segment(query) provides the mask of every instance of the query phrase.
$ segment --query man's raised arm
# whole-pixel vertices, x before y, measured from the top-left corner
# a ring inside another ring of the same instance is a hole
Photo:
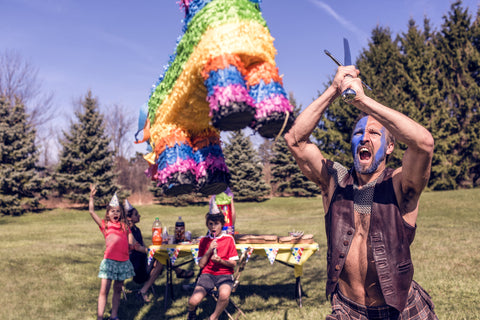
[[[339,68],[331,86],[327,88],[325,92],[308,106],[297,118],[290,130],[285,135],[285,139],[289,148],[303,173],[312,181],[319,185],[324,191],[327,186],[328,180],[328,175],[324,166],[325,160],[319,148],[311,142],[309,138],[315,128],[318,124],[328,106],[339,96],[341,92],[339,88],[343,80],[347,74],[358,75],[358,71],[353,66],[347,67]]]
[[[368,97],[364,94],[362,85],[360,79],[345,78],[341,86],[342,90],[350,88],[356,91],[357,95],[355,99],[351,102],[355,107],[378,120],[395,138],[401,142],[405,143],[408,147],[404,154],[402,161],[401,176],[401,188],[403,200],[410,202],[410,200],[417,200],[427,183],[429,178],[434,148],[434,141],[431,133],[418,123],[405,115],[397,111],[387,107]],[[412,202],[411,206],[416,204]]]

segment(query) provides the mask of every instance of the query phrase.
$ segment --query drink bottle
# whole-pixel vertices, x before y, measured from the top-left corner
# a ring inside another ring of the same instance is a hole
[[[179,217],[175,224],[175,242],[178,243],[185,241],[185,224],[180,215]]]
[[[152,244],[155,245],[161,245],[162,243],[162,225],[158,217],[156,218],[155,219],[152,228]]]

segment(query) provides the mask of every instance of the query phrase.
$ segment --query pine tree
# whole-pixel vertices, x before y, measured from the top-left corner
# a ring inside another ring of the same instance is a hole
[[[245,137],[242,131],[233,131],[229,138],[229,142],[224,146],[224,152],[226,163],[230,171],[231,177],[230,183],[231,189],[235,195],[235,200],[242,201],[263,201],[268,194],[270,189],[263,178],[261,160],[253,147],[249,137]]]
[[[16,101],[13,105],[8,101],[0,97],[0,213],[4,215],[21,215],[28,211],[33,211],[40,208],[39,197],[46,197],[46,179],[41,177],[39,170],[40,168],[36,166],[38,159],[38,151],[35,144],[35,138],[36,132],[34,128],[29,125],[24,105],[20,101]]]
[[[472,44],[477,51],[480,51],[480,5],[477,9],[476,18],[472,25],[471,30]],[[480,71],[479,71],[474,74],[477,81],[477,85],[480,81]]]
[[[273,178],[271,182],[275,186],[276,194],[280,194],[282,196],[309,197],[313,197],[321,193],[316,184],[307,179],[298,166],[287,145],[285,140],[282,136],[276,142],[273,149],[274,151],[274,156],[271,161],[272,167],[272,174]]]
[[[471,41],[474,48],[477,54],[480,52],[480,6],[479,6],[476,14],[476,18],[472,25],[471,30]],[[473,179],[474,186],[480,186],[480,161],[477,161],[476,164],[474,163],[471,169],[471,174],[473,174]],[[480,68],[478,67],[479,59],[475,59],[471,65],[477,65],[476,70],[471,67],[471,74],[475,81],[477,86],[480,86]],[[480,134],[477,130],[477,138],[474,142],[473,149],[477,156],[480,154],[480,139],[478,139]],[[477,102],[476,115],[474,120],[478,125],[479,109],[480,99],[478,98],[479,96],[477,94]]]
[[[428,18],[424,19],[424,31],[420,31],[413,20],[409,21],[407,33],[402,34],[393,40],[389,28],[376,27],[372,32],[372,37],[368,48],[363,51],[356,64],[361,71],[361,78],[373,88],[372,92],[366,91],[366,94],[383,104],[407,115],[427,128],[436,140],[429,187],[435,190],[453,189],[459,187],[477,187],[480,183],[480,117],[479,113],[480,81],[480,8],[477,12],[477,19],[471,24],[469,14],[461,6],[461,0],[452,3],[450,13],[445,18],[440,32],[432,32]],[[313,134],[326,157],[338,161],[351,166],[350,135],[354,119],[359,112],[338,98],[327,110],[324,117]],[[406,145],[398,143],[387,165],[399,168]]]
[[[283,137],[279,137],[273,144],[272,150],[273,154],[270,159],[272,180],[271,178],[271,184],[275,191],[275,194],[283,196],[312,197],[320,194],[319,188],[302,173],[295,159],[292,155]],[[289,94],[289,101],[294,107],[293,117],[297,117],[301,108],[297,104],[293,94]]]
[[[273,157],[273,152],[274,154],[273,148],[275,144],[275,140],[271,139],[264,138],[262,143],[259,146],[257,151],[262,163],[263,169],[264,178],[267,183],[270,187],[271,194],[269,195],[273,196],[274,192],[272,184],[272,169],[271,160]]]
[[[423,33],[417,26],[412,18],[409,22],[409,28],[407,33],[402,35],[400,42],[400,49],[402,53],[402,62],[405,72],[400,76],[401,80],[399,84],[405,98],[403,102],[405,113],[410,117],[421,124],[431,132],[436,142],[432,163],[432,167],[429,184],[432,189],[438,189],[451,188],[453,180],[448,171],[449,167],[445,161],[445,154],[448,154],[450,146],[454,143],[454,136],[450,134],[451,128],[451,120],[443,108],[438,108],[442,103],[442,96],[439,90],[436,57],[438,56],[430,26],[429,20],[425,17]]]
[[[455,178],[447,188],[464,187],[478,187],[479,181],[480,146],[478,140],[480,129],[479,101],[480,93],[479,79],[480,61],[480,54],[475,45],[477,35],[467,9],[463,9],[459,0],[451,4],[450,12],[446,15],[437,39],[438,56],[439,84],[442,100],[438,107],[446,110],[449,119],[451,147],[445,155],[448,171]]]
[[[59,194],[62,195],[76,203],[80,203],[87,204],[89,196],[89,185],[93,183],[97,185],[98,190],[96,196],[99,204],[107,204],[118,187],[114,183],[115,176],[114,171],[114,160],[113,153],[109,146],[110,141],[105,132],[104,117],[99,113],[97,99],[93,97],[91,92],[89,91],[81,102],[81,110],[75,112],[78,122],[72,122],[68,133],[63,131],[64,137],[60,142],[63,148],[61,152],[57,173],[55,177]]]

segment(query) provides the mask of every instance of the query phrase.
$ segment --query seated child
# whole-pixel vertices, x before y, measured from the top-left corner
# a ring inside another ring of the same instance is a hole
[[[135,275],[132,279],[137,283],[145,285],[138,291],[137,296],[142,302],[146,303],[151,302],[147,294],[148,290],[153,284],[158,277],[158,276],[162,274],[164,266],[155,259],[152,266],[149,266],[147,262],[148,257],[146,252],[130,251],[130,259],[135,271]],[[126,213],[126,219],[132,234],[139,245],[144,246],[143,236],[140,229],[136,225],[140,220],[140,215],[136,209],[126,199],[124,205]],[[192,270],[185,270],[174,266],[174,268],[177,278],[189,278],[193,277],[194,273]]]
[[[238,257],[233,236],[222,232],[225,221],[224,215],[220,213],[215,214],[209,213],[206,214],[206,225],[209,231],[208,235],[202,238],[200,242],[198,255],[199,259],[199,266],[202,270],[193,293],[188,302],[188,319],[196,319],[196,308],[206,295],[210,293],[216,287],[218,291],[218,300],[214,311],[210,319],[218,319],[220,315],[227,306],[234,282],[233,281],[233,275]]]

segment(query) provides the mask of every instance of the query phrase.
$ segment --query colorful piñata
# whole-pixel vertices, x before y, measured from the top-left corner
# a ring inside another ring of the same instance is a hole
[[[270,139],[282,132],[286,132],[293,122],[293,108],[289,102],[274,60],[276,52],[271,35],[261,14],[259,0],[183,0],[179,3],[185,11],[183,34],[178,40],[176,49],[167,66],[152,90],[148,103],[144,108],[139,119],[139,132],[143,130],[143,139],[137,143],[148,141],[150,153],[145,156],[150,165],[148,172],[168,196],[197,191],[207,195],[220,193],[228,187],[229,176],[220,144],[219,130],[238,130],[249,126],[263,136]]]

